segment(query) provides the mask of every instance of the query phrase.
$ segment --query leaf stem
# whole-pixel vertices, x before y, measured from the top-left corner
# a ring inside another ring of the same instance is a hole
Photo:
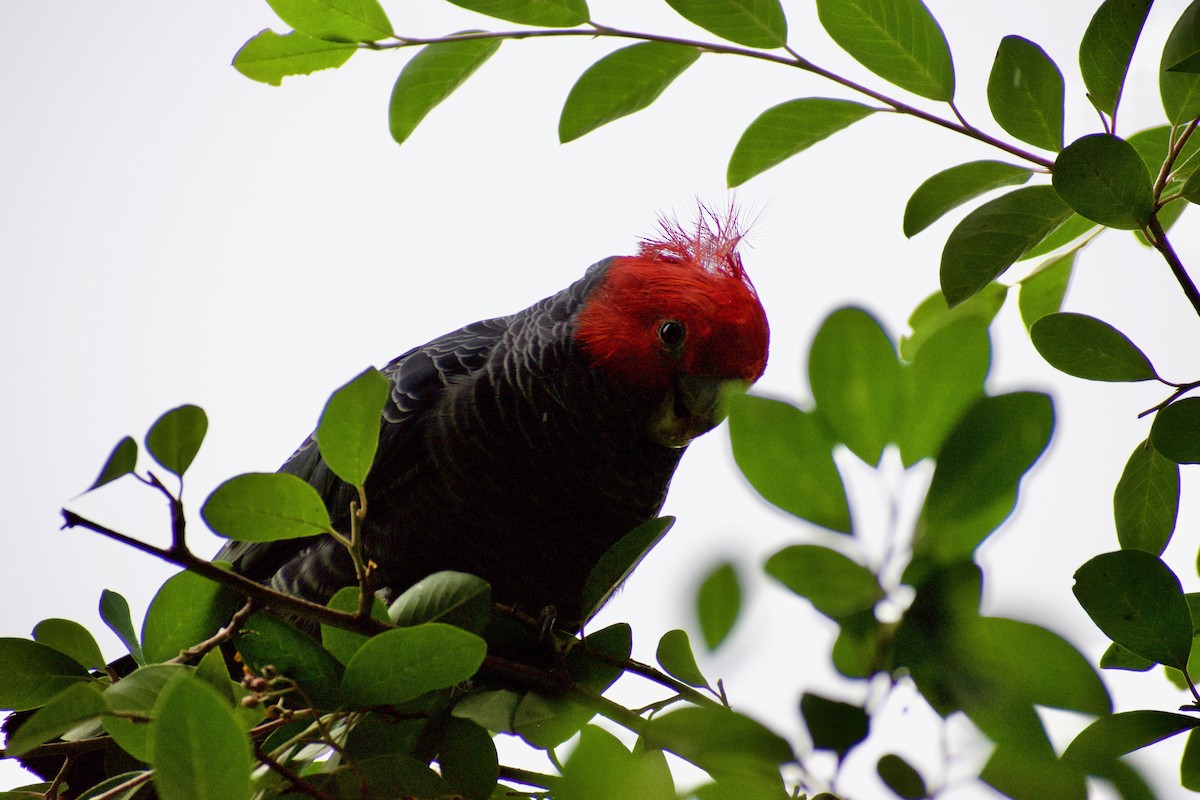
[[[534,786],[546,789],[550,789],[557,785],[562,779],[558,776],[537,772],[514,767],[500,765],[498,778],[529,786]]]
[[[1200,317],[1200,292],[1188,273],[1171,244],[1159,219],[1157,214],[1152,214],[1144,232],[1151,245],[1161,254],[1168,264],[1196,313]]]

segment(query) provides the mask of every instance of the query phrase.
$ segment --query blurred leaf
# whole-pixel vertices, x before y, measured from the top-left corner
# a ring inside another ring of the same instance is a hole
[[[755,800],[794,800],[793,795],[786,790],[778,777],[758,776],[724,776],[720,781],[696,787],[688,797],[694,797],[698,800],[746,800],[751,797]],[[839,800],[831,794],[823,793],[813,796],[811,800]]]
[[[620,587],[647,554],[666,534],[674,524],[675,517],[665,516],[645,521],[621,538],[604,553],[589,573],[584,585],[582,601],[583,621],[589,621]]]
[[[162,800],[241,800],[250,796],[251,747],[247,735],[239,726],[232,712],[205,682],[192,678],[185,678],[165,688],[155,712],[155,722],[152,729],[153,745],[154,786]]]
[[[698,667],[686,631],[677,629],[666,632],[660,639],[656,651],[656,659],[662,668],[670,675],[688,685],[699,688],[708,688],[709,684]]]
[[[412,798],[458,798],[443,779],[422,760],[398,753],[392,753],[369,758],[354,764],[343,764],[334,772],[332,781],[333,797],[342,798],[401,798],[405,800]]]
[[[1022,37],[1010,35],[1002,38],[989,78],[987,94],[992,115],[1004,130],[1023,141],[1046,150],[1059,151],[1063,145],[1064,84],[1062,73],[1041,47]]]
[[[45,644],[21,638],[0,638],[0,709],[21,711],[41,707],[60,692],[79,682],[90,682],[91,678],[86,668],[71,657]]]
[[[1074,593],[1080,604],[1100,629],[1111,639],[1136,655],[1169,666],[1185,670],[1193,636],[1191,615],[1178,578],[1156,555],[1140,550],[1123,550],[1094,557],[1076,571]]]
[[[227,624],[240,605],[238,597],[210,579],[184,570],[169,578],[160,588],[151,602],[143,622],[142,639],[145,656],[148,662],[157,663],[177,657],[180,652],[206,640]]]
[[[342,664],[313,638],[277,616],[267,612],[255,612],[246,622],[236,640],[237,649],[246,665],[259,674],[267,666],[296,683],[308,700],[320,708],[332,708],[341,705],[342,698],[340,690],[344,669]]]
[[[71,620],[52,618],[40,622],[33,628],[33,638],[39,643],[53,648],[73,659],[81,665],[90,669],[104,670],[105,660],[93,635],[82,625]]]
[[[1177,734],[1200,726],[1200,719],[1184,715],[1152,710],[1137,710],[1100,717],[1078,734],[1063,754],[1063,761],[1089,771],[1115,758]]]
[[[1039,727],[1036,745],[1021,739],[1010,738],[1000,742],[992,752],[980,773],[981,780],[1012,800],[1042,800],[1047,797],[1056,800],[1086,800],[1088,793],[1084,775],[1072,765],[1064,763],[1057,758],[1034,716],[1032,722]]]
[[[394,141],[399,144],[407,140],[419,124],[431,110],[447,98],[498,50],[501,40],[484,38],[436,43],[425,46],[402,68],[393,87],[388,108],[389,131]]]
[[[699,58],[700,50],[694,47],[658,42],[644,42],[619,49],[597,61],[583,73],[570,90],[561,113],[558,130],[560,141],[564,143],[574,140],[610,122],[648,107],[681,74]]]
[[[1189,734],[1181,760],[1181,784],[1183,788],[1193,791],[1200,791],[1200,737],[1195,732],[1195,727]]]
[[[1058,155],[1053,170],[1053,185],[1062,199],[1081,215],[1106,226],[1121,229],[1139,229],[1146,225],[1154,211],[1154,201],[1151,178],[1137,150],[1127,142],[1111,134],[1092,134],[1075,140]]]
[[[1175,529],[1180,497],[1180,481],[1178,465],[1162,457],[1148,440],[1135,448],[1125,467],[1114,494],[1114,515],[1118,539],[1123,549],[1139,549],[1161,556]]]
[[[866,678],[878,671],[886,661],[887,649],[890,643],[890,628],[887,632],[876,618],[872,609],[838,620],[840,630],[831,650],[831,662],[840,674],[852,678]]]
[[[952,231],[943,250],[940,272],[942,290],[949,305],[953,307],[968,299],[992,282],[1022,255],[1065,221],[1073,212],[1052,186],[1043,185],[1018,189],[989,201],[968,214]]]
[[[1077,251],[1071,251],[1063,255],[1049,260],[1020,282],[1018,305],[1024,325],[1028,328],[1041,318],[1060,311],[1072,275]]]
[[[785,46],[787,38],[787,25],[785,16],[779,0],[667,0],[667,4],[692,23],[722,38],[750,48],[771,49]]]
[[[193,668],[177,664],[156,664],[140,668],[104,690],[104,699],[110,709],[118,714],[139,715],[152,718],[160,695],[169,684],[182,680],[194,672]],[[139,761],[150,761],[152,749],[151,739],[153,726],[121,716],[112,715],[104,717],[104,728],[124,751]]]
[[[1093,103],[1111,117],[1115,115],[1134,50],[1153,0],[1105,0],[1093,16],[1084,34],[1079,51],[1079,61],[1082,76]]]
[[[201,515],[210,528],[220,536],[243,541],[268,541],[317,535],[331,530],[331,522],[323,500],[312,486],[294,475],[283,473],[247,473],[226,480],[209,495],[201,510]]]
[[[436,723],[429,719],[409,718],[384,712],[370,712],[360,715],[347,736],[344,747],[346,758],[358,761],[394,754],[414,756],[418,748],[431,744],[430,727],[438,726],[446,720],[439,718]],[[303,728],[287,736],[283,741],[303,732]],[[262,745],[264,752],[272,752],[265,747],[270,741]]]
[[[770,503],[798,517],[842,533],[851,532],[850,511],[843,483],[832,456],[833,440],[814,415],[783,402],[750,395],[733,398],[729,420],[733,454],[739,468],[754,489]]]
[[[1030,337],[1035,347],[1045,360],[1057,369],[1070,375],[1088,380],[1134,382],[1155,379],[1156,372],[1144,353],[1123,334],[1111,325],[1088,315],[1063,312],[1044,315],[1030,328]]]
[[[375,635],[360,647],[347,665],[341,687],[353,701],[362,706],[401,704],[431,691],[450,687],[471,678],[479,668],[486,653],[486,644],[478,636],[444,623],[426,623],[412,627],[401,628]]]
[[[905,800],[921,800],[929,796],[925,783],[920,774],[906,761],[896,754],[887,754],[879,758],[876,769],[881,780],[896,794]]]
[[[382,412],[390,390],[390,383],[376,368],[370,367],[333,393],[323,410],[315,435],[322,458],[334,474],[352,486],[363,486],[373,462],[378,445]]]
[[[647,746],[668,750],[701,768],[718,781],[727,776],[769,776],[777,779],[779,765],[796,759],[791,748],[786,741],[753,719],[728,709],[712,707],[683,707],[654,717],[648,721],[641,736]]]
[[[1117,669],[1142,672],[1147,671],[1156,666],[1155,662],[1143,658],[1133,653],[1116,643],[1111,643],[1099,661],[1099,666],[1104,669]]]
[[[490,800],[497,785],[498,773],[498,758],[492,737],[484,728],[467,719],[452,717],[447,723],[438,758],[440,771],[444,780],[456,791],[470,800]]]
[[[924,181],[907,201],[904,214],[903,229],[905,236],[911,237],[922,231],[949,211],[981,195],[1001,187],[1026,183],[1032,174],[1029,169],[997,161],[984,160],[957,165],[937,173]]]
[[[852,748],[867,738],[870,726],[870,718],[865,709],[859,706],[826,698],[806,691],[800,699],[800,711],[815,749],[833,751],[841,762]]]
[[[552,792],[556,800],[622,800],[627,797],[641,800],[673,800],[677,797],[671,773],[661,750],[647,749],[631,754],[614,735],[598,727],[588,726],[583,729],[578,743],[563,767],[561,780],[556,782]]]
[[[1191,397],[1179,400],[1158,411],[1151,428],[1150,440],[1158,452],[1171,461],[1181,464],[1200,463],[1200,397]]]
[[[488,730],[499,733],[511,733],[513,729],[513,715],[524,696],[512,690],[491,690],[467,695],[455,705],[451,712],[453,716],[473,721]]]
[[[393,36],[393,29],[382,7],[374,0],[266,0],[282,20],[298,31],[317,38],[343,42],[370,42]]]
[[[103,466],[99,475],[87,491],[91,491],[134,471],[136,466],[138,447],[132,437],[126,436],[116,445]]]
[[[208,422],[205,412],[199,407],[192,405],[184,405],[164,413],[152,426],[146,436],[145,443],[147,450],[156,462],[172,473],[181,477],[193,461],[206,434]]]
[[[104,622],[118,637],[126,647],[138,665],[145,665],[146,661],[139,641],[131,620],[128,602],[123,596],[114,591],[106,589],[102,591],[99,607],[99,615]]]
[[[1176,66],[1200,49],[1200,0],[1193,0],[1179,17],[1164,46],[1160,64],[1159,85],[1163,106],[1169,121],[1172,125],[1184,125],[1200,116],[1200,74],[1171,71],[1172,67]]]
[[[546,27],[574,27],[589,20],[589,10],[584,0],[449,0],[456,5],[489,16],[523,25]]]
[[[295,31],[281,35],[270,29],[265,29],[247,41],[235,54],[232,64],[235,69],[247,78],[278,87],[284,77],[295,75],[306,75],[321,70],[341,67],[358,49],[354,44],[320,39]]]
[[[483,631],[492,613],[492,597],[490,584],[476,576],[454,571],[442,571],[426,577],[402,593],[388,608],[387,618],[395,625],[403,627],[430,622],[442,622],[476,633]]]
[[[98,717],[108,710],[100,688],[95,682],[73,683],[58,694],[47,704],[39,709],[7,738],[4,754],[6,758],[19,757],[35,747],[58,737],[82,722]]]
[[[942,30],[921,0],[889,0],[882,2],[867,0],[816,0],[819,20],[831,38],[858,62],[889,82],[915,94],[937,101],[952,101],[955,89],[954,69],[950,50]]]
[[[833,619],[841,619],[872,608],[886,594],[870,570],[837,551],[819,545],[793,545],[784,548],[770,557],[766,562],[765,571],[795,593],[810,600],[817,610]]]
[[[340,662],[346,664],[363,643],[369,638],[365,635],[331,625],[321,624],[321,645]],[[347,586],[337,591],[327,604],[329,608],[347,613],[358,613],[360,591],[357,586]],[[370,617],[378,621],[389,622],[388,611],[382,599],[373,594]]]
[[[846,100],[823,98],[801,98],[782,103],[766,110],[749,125],[734,148],[727,170],[727,185],[732,188],[784,161],[834,133],[875,112],[877,109]]]
[[[1027,260],[1041,256],[1059,249],[1073,242],[1098,227],[1098,223],[1081,216],[1076,213],[1070,213],[1066,220],[1048,234],[1037,244],[1020,256],[1019,261]]]
[[[811,388],[818,412],[829,424],[837,438],[867,464],[878,465],[886,444],[895,437],[896,418],[900,409],[900,366],[892,341],[877,320],[864,310],[856,308],[843,308],[834,311],[825,319],[812,342],[808,368]]]
[[[701,584],[697,593],[696,606],[698,619],[705,643],[709,650],[713,650],[723,642],[731,630],[740,612],[740,602],[741,596],[739,580],[732,564],[723,563],[711,571]]]
[[[967,318],[976,320],[983,329],[987,329],[1005,302],[1008,287],[998,283],[990,283],[966,301],[950,307],[941,291],[935,291],[919,304],[910,315],[908,323],[911,334],[900,337],[900,354],[903,361],[914,362],[920,348],[925,341],[941,330]]]

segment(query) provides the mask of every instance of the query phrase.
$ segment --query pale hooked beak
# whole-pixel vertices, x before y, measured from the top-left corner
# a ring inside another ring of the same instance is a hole
[[[743,380],[700,376],[683,375],[676,377],[659,410],[651,422],[649,433],[654,440],[667,447],[682,448],[689,444],[691,440],[715,427],[724,419],[728,412],[728,399],[731,394],[744,394],[751,384]]]

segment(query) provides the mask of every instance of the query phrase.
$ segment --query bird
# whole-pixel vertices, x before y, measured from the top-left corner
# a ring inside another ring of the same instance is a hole
[[[381,369],[391,388],[381,418],[377,456],[364,485],[368,511],[360,529],[373,591],[387,602],[432,572],[451,570],[477,575],[491,585],[493,600],[534,615],[549,610],[558,626],[575,632],[584,624],[583,583],[602,555],[628,532],[660,513],[674,472],[690,441],[722,422],[726,392],[746,389],[762,376],[768,359],[769,329],[766,313],[738,253],[744,234],[732,210],[727,216],[701,212],[694,227],[660,219],[660,231],[642,240],[634,255],[604,258],[564,289],[515,313],[472,323],[405,352]],[[347,549],[328,535],[271,542],[228,542],[215,557],[237,572],[284,593],[321,603],[357,580]],[[314,433],[279,469],[311,483],[325,502],[336,529],[347,530],[356,489],[336,477],[323,460]]]

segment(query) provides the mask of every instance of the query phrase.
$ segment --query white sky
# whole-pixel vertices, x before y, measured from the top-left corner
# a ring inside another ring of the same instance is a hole
[[[130,533],[162,541],[169,521],[156,494],[126,481],[74,502],[122,435],[140,438],[161,411],[189,401],[207,409],[211,431],[188,477],[186,499],[194,513],[214,485],[237,472],[274,469],[309,431],[330,391],[362,369],[466,322],[519,309],[569,283],[600,257],[631,252],[661,212],[691,214],[696,197],[724,206],[726,158],[746,125],[766,107],[798,96],[852,96],[810,75],[728,57],[704,56],[649,109],[563,147],[555,140],[559,108],[575,78],[614,44],[580,39],[509,43],[399,149],[386,133],[386,99],[407,54],[359,52],[345,67],[269,87],[243,78],[228,65],[239,45],[265,26],[283,30],[265,3],[57,2],[9,0],[0,29],[0,362],[6,379],[0,409],[6,427],[0,476],[6,559],[0,571],[0,635],[26,636],[43,617],[70,617],[101,633],[96,604],[104,587],[126,594],[137,619],[172,568],[83,531],[58,532],[64,503]],[[959,211],[910,242],[899,232],[904,201],[923,178],[949,165],[1003,154],[918,121],[880,113],[738,189],[736,201],[756,219],[745,261],[768,310],[773,332],[771,361],[759,391],[801,402],[807,344],[821,319],[838,304],[862,304],[897,334],[914,305],[935,288],[940,248]],[[1127,457],[1149,428],[1135,414],[1167,396],[1159,386],[1090,385],[1057,374],[1035,355],[1016,316],[1014,296],[999,321],[992,388],[1050,390],[1058,403],[1056,440],[1023,493],[1017,516],[984,548],[987,610],[1048,625],[1097,658],[1106,644],[1071,596],[1071,574],[1087,557],[1116,547],[1109,497]],[[668,508],[681,522],[605,612],[606,621],[633,620],[636,656],[651,662],[658,636],[674,627],[694,628],[689,600],[702,573],[720,559],[733,559],[749,579],[767,555],[789,542],[828,541],[831,536],[764,506],[734,471],[724,428],[696,443],[678,473]],[[806,747],[794,702],[804,689],[861,701],[861,687],[837,679],[826,662],[833,627],[797,598],[755,579],[732,641],[701,666],[724,680],[734,703]],[[1128,333],[1169,379],[1195,380],[1195,317],[1163,263],[1125,234],[1109,233],[1081,258],[1067,308],[1100,316]],[[995,133],[984,99],[987,73],[1000,36],[1014,32],[1040,43],[1067,73],[1067,141],[1098,128],[1077,75],[1076,54],[1093,2],[927,0],[949,37],[957,68],[959,105],[970,121]],[[1119,117],[1124,134],[1162,122],[1155,77],[1160,44],[1186,2],[1159,0],[1151,18]],[[936,777],[939,744],[919,702],[891,698],[887,743]],[[495,24],[433,0],[385,4],[399,33],[430,35]],[[792,45],[819,63],[883,86],[827,43],[808,3],[788,2]],[[592,13],[605,24],[701,36],[663,4],[594,0]],[[1156,675],[1105,674],[1119,709],[1176,707],[1184,699]],[[1166,556],[1194,591],[1197,505],[1185,498],[1178,537]],[[868,540],[882,529],[878,481],[865,469],[851,469],[858,522]],[[852,758],[841,790],[860,797],[879,796],[871,749]],[[1174,231],[1180,255],[1200,274],[1200,235],[1193,211]],[[1176,779],[1179,744],[1149,761],[1166,798]],[[219,546],[194,514],[192,548],[207,555]],[[21,784],[23,775],[0,763],[0,789]],[[918,471],[901,490],[918,497],[926,476]],[[993,796],[978,789],[958,789],[947,800]],[[115,657],[120,645],[104,630],[100,643]]]

